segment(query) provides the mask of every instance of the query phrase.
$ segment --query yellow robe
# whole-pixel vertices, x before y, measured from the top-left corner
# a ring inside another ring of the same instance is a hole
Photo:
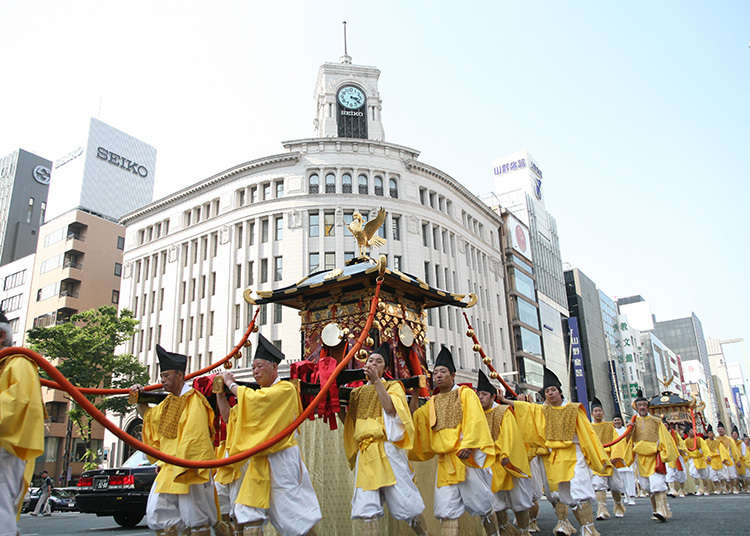
[[[582,406],[577,403],[568,403],[557,407],[517,401],[514,405],[515,414],[525,439],[535,446],[545,449],[542,453],[548,480],[551,491],[557,491],[560,482],[568,482],[574,478],[576,459],[576,450],[573,436],[577,437],[579,446],[589,466],[593,471],[601,473],[608,462],[608,458],[590,423]],[[571,410],[566,408],[572,405],[576,408],[575,423],[569,423],[574,429],[558,431],[557,427],[563,415]],[[545,412],[559,413],[548,431]]]
[[[685,450],[687,457],[693,460],[694,464],[697,470],[706,469],[707,466],[706,457],[710,450],[708,446],[703,438],[697,438],[696,447],[694,450],[690,450],[693,448],[693,439],[689,437],[684,440]]]
[[[641,477],[646,478],[653,474],[656,468],[656,456],[658,452],[663,463],[667,464],[674,461],[678,457],[678,452],[674,442],[666,427],[659,418],[649,415],[645,417],[638,415],[635,422],[635,426],[629,438],[634,453],[637,454],[638,470]]]
[[[746,472],[747,465],[746,460],[746,455],[742,455],[744,442],[740,439],[736,439],[738,440],[734,440],[739,456],[736,460],[736,467],[738,476],[744,476]]]
[[[531,474],[529,461],[523,441],[519,440],[522,436],[512,409],[508,406],[496,406],[484,411],[495,447],[495,461],[491,467],[492,473],[492,489],[493,493],[503,490],[510,490],[514,487],[513,478],[529,478]],[[507,466],[503,466],[501,461],[507,457],[510,462]]]
[[[629,466],[634,459],[632,451],[626,439],[621,440],[609,447],[604,447],[604,445],[610,443],[619,437],[612,422],[604,421],[599,423],[593,422],[591,424],[595,434],[601,443],[603,448],[612,465],[607,465],[602,472],[593,471],[599,476],[604,477],[612,476],[615,467],[623,468]]]
[[[205,397],[194,389],[190,389],[179,397],[171,394],[166,399],[156,406],[149,408],[145,414],[143,428],[143,439],[145,443],[167,454],[190,460],[205,460],[214,458],[213,433],[213,412]],[[203,483],[209,481],[211,470],[185,468],[156,460],[159,470],[155,481],[157,493],[188,494],[190,485]]]
[[[36,458],[44,453],[44,424],[45,414],[38,372],[36,364],[21,354],[14,354],[0,360],[0,447],[22,460],[26,462],[23,480],[20,491],[21,500],[17,506],[20,515],[21,504],[32,478]]]
[[[706,442],[708,449],[707,458],[711,458],[709,462],[711,468],[717,471],[721,470],[725,465],[731,465],[731,455],[724,445],[717,439],[707,439]]]
[[[676,433],[676,437],[672,435],[671,431],[667,430],[672,441],[679,456],[684,456],[686,451],[685,444],[684,440]],[[674,469],[678,469],[677,464],[678,460],[677,456],[675,459],[667,464],[670,468]],[[683,465],[682,469],[684,472],[686,468]]]
[[[384,444],[387,439],[382,407],[374,385],[368,384],[353,390],[350,396],[348,409],[344,423],[344,444],[346,456],[352,469],[357,462],[357,475],[356,487],[365,490],[373,490],[396,484],[396,479],[385,451]],[[383,383],[394,406],[396,413],[404,428],[404,434],[402,439],[393,444],[408,451],[412,448],[415,434],[413,422],[403,387],[400,382],[391,381]]]
[[[737,462],[741,463],[742,455],[735,442],[731,437],[724,435],[717,438],[722,444],[726,448],[730,455],[730,463],[726,464],[729,466],[736,466]]]
[[[482,467],[490,467],[494,462],[494,446],[479,398],[473,390],[464,385],[452,391],[436,395],[414,413],[413,418],[416,433],[413,447],[409,454],[410,460],[423,461],[438,455],[437,487],[456,484],[464,481],[466,477],[466,466],[478,468],[474,453],[468,458],[462,460],[455,454],[462,449],[478,449],[486,455]],[[450,404],[444,405],[447,400]]]
[[[237,387],[237,404],[231,409],[227,430],[226,444],[231,456],[254,447],[280,432],[295,420],[302,411],[301,403],[296,385],[290,381],[278,381],[272,385],[255,390],[242,386]],[[269,455],[297,445],[295,434],[291,433],[276,444],[251,457],[237,497],[236,502],[252,507],[267,509],[270,505],[271,481]]]

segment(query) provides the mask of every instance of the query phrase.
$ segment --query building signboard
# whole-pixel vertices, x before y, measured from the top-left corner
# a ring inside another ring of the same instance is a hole
[[[573,316],[567,319],[570,342],[569,344],[570,358],[575,379],[575,385],[577,397],[577,401],[582,404],[589,414],[589,407],[583,359],[580,342],[580,335],[577,317]]]
[[[519,220],[512,215],[509,215],[508,219],[509,231],[508,229],[511,239],[511,245],[514,250],[526,258],[533,261],[529,232],[528,228]]]

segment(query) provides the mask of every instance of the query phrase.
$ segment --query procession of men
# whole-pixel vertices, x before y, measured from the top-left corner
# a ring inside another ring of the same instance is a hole
[[[541,532],[536,521],[542,496],[552,505],[558,520],[552,532],[557,536],[596,536],[625,515],[639,489],[650,497],[653,521],[664,523],[673,516],[667,497],[684,497],[688,476],[697,483],[696,494],[748,492],[749,440],[735,428],[728,437],[723,423],[717,423],[718,436],[696,437],[695,430],[670,427],[649,412],[649,400],[639,395],[634,404],[635,415],[629,434],[620,414],[607,421],[597,399],[589,408],[565,399],[560,380],[545,368],[542,404],[529,395],[512,396],[480,371],[475,386],[456,384],[453,356],[443,345],[432,369],[433,394],[421,403],[415,391],[406,392],[402,384],[385,376],[393,356],[387,343],[370,352],[364,364],[365,382],[353,390],[341,412],[346,460],[355,474],[350,514],[357,532],[365,536],[384,533],[381,522],[386,513],[409,526],[415,535],[430,535],[424,518],[425,502],[416,484],[412,461],[436,460],[432,515],[440,522],[440,535],[459,536],[459,518],[466,513],[479,519],[487,535],[515,536]],[[146,523],[158,536],[262,535],[268,522],[283,536],[314,535],[323,515],[308,471],[295,431],[277,443],[244,461],[216,469],[192,469],[153,460],[160,467],[148,499]],[[214,445],[215,413],[205,395],[185,381],[187,357],[156,346],[166,398],[156,406],[138,404],[137,410],[143,419],[143,441],[162,452],[188,460],[208,460],[240,453],[283,431],[303,410],[296,384],[279,378],[278,366],[285,356],[260,334],[252,366],[255,388],[239,384],[231,372],[221,374],[226,390],[216,393],[216,408],[227,434],[217,449]],[[43,409],[36,365],[20,354],[0,361],[0,536],[15,536],[19,502],[29,483],[29,468],[43,449]],[[0,332],[7,347],[11,340],[0,315]],[[614,520],[608,511],[608,493],[614,500]],[[132,392],[141,393],[143,386],[133,385]]]

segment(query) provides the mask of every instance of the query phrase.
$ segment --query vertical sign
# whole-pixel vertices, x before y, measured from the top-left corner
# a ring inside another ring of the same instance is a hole
[[[581,350],[579,329],[577,317],[571,316],[568,320],[568,330],[570,341],[570,358],[575,379],[576,392],[578,402],[582,404],[586,410],[587,414],[589,413],[589,403],[587,395],[586,382],[584,371],[583,357]]]
[[[616,372],[616,360],[609,360],[609,375],[611,392],[612,398],[614,402],[614,411],[616,415],[623,416],[622,409],[619,402],[619,387]]]
[[[744,410],[741,399],[739,387],[731,387],[735,405],[740,415],[744,417]]]

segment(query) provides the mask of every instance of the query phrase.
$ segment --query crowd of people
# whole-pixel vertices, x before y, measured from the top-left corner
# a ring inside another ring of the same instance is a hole
[[[370,353],[363,367],[367,382],[353,390],[341,413],[345,456],[355,474],[350,514],[362,536],[381,534],[381,521],[386,512],[409,525],[416,535],[429,534],[423,514],[425,507],[410,461],[437,460],[432,511],[444,536],[459,535],[459,518],[465,513],[479,517],[487,535],[527,535],[538,531],[539,500],[545,495],[557,515],[554,535],[571,536],[577,530],[568,517],[571,511],[583,536],[599,535],[595,521],[609,519],[608,491],[614,500],[614,517],[622,518],[638,493],[650,496],[652,519],[665,523],[672,516],[667,496],[684,496],[688,477],[697,484],[696,494],[737,493],[749,489],[750,440],[741,441],[736,427],[729,438],[722,423],[717,423],[718,438],[710,429],[706,437],[696,437],[694,430],[669,426],[649,413],[649,400],[637,397],[632,432],[621,440],[626,428],[620,415],[607,422],[600,402],[593,400],[590,421],[583,405],[565,400],[558,377],[545,368],[542,404],[525,394],[514,397],[497,389],[480,370],[476,387],[456,384],[452,355],[442,346],[432,369],[433,393],[421,407],[415,392],[407,395],[402,384],[383,377],[393,357],[387,343]],[[269,521],[282,536],[313,534],[323,515],[295,434],[291,435],[246,460],[214,469],[193,469],[157,461],[160,468],[148,499],[146,518],[149,527],[161,536],[193,535],[258,536]],[[227,391],[217,394],[216,405],[225,429],[217,450],[214,412],[206,397],[185,382],[187,357],[157,347],[161,378],[167,397],[155,407],[140,403],[136,409],[143,419],[143,441],[164,453],[190,460],[207,460],[235,455],[259,444],[288,427],[303,412],[296,384],[279,379],[278,366],[285,356],[260,334],[252,366],[256,388],[238,384],[231,371],[222,374]],[[0,363],[0,536],[15,536],[19,501],[29,483],[29,467],[43,450],[43,409],[36,366],[22,355],[12,355]],[[131,391],[140,392],[143,386],[134,385]]]

